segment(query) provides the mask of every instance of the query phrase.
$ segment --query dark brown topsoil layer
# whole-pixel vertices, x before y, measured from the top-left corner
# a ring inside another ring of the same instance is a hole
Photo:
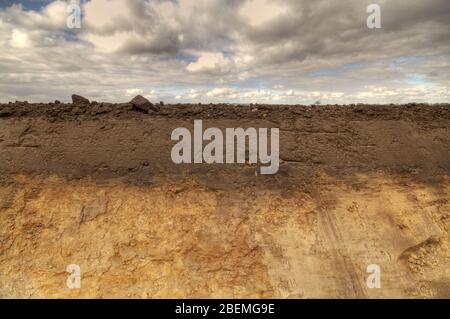
[[[413,103],[402,105],[393,104],[387,105],[368,105],[364,104],[338,105],[276,105],[254,104],[247,105],[225,104],[182,104],[160,105],[160,111],[147,113],[134,107],[131,103],[104,103],[92,102],[88,105],[67,103],[46,103],[10,102],[6,104],[0,104],[0,117],[45,117],[66,120],[77,118],[113,117],[132,118],[148,115],[155,117],[217,119],[223,118],[232,119],[269,119],[273,121],[281,121],[295,117],[303,117],[307,118],[318,117],[325,117],[330,118],[334,117],[345,118],[349,120],[373,118],[392,120],[412,120],[419,121],[450,120],[450,104],[433,104],[435,105]]]
[[[299,187],[303,184],[313,183],[323,173],[343,176],[374,171],[411,177],[426,181],[440,180],[450,173],[450,104],[431,105],[421,104],[395,105],[324,105],[320,106],[284,105],[240,105],[220,104],[161,105],[159,111],[142,112],[129,103],[116,104],[95,102],[85,105],[56,103],[44,104],[17,103],[0,104],[0,177],[21,173],[42,174],[55,174],[71,178],[90,176],[96,178],[120,178],[130,182],[148,182],[161,177],[174,177],[178,178],[194,176],[206,180],[211,187],[261,184],[267,187]],[[274,176],[254,174],[259,171],[256,166],[239,164],[225,165],[190,164],[176,165],[171,162],[170,152],[175,142],[171,140],[171,132],[178,127],[192,128],[194,119],[203,119],[205,128],[210,127],[226,128],[231,127],[280,127],[280,171]]]

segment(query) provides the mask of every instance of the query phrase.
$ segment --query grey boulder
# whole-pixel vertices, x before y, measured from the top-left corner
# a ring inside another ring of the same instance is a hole
[[[89,105],[90,103],[90,101],[86,98],[79,95],[73,94],[72,97],[72,103],[76,105]]]
[[[134,106],[134,107],[140,110],[147,112],[147,113],[151,111],[157,112],[159,111],[159,107],[158,106],[153,104],[147,99],[140,95],[139,95],[135,97],[129,102]]]

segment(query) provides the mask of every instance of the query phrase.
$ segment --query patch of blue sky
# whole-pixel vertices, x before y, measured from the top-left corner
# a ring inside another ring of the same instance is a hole
[[[24,0],[20,1],[12,0],[0,0],[0,10],[10,7],[13,5],[17,5],[20,4],[25,10],[40,11],[42,8],[55,1],[56,0]],[[79,1],[74,0],[74,2],[84,3],[88,1],[86,0],[77,0]],[[69,3],[72,0],[64,0]]]
[[[406,82],[409,84],[415,85],[422,84],[431,84],[429,81],[427,76],[422,74],[410,74],[406,75]]]
[[[391,68],[400,72],[403,73],[405,72],[405,69],[412,65],[416,65],[417,64],[424,60],[424,58],[419,56],[399,56],[392,59],[389,59],[387,62]]]
[[[269,80],[259,77],[251,77],[246,79],[237,81],[230,84],[233,87],[241,88],[258,89],[262,87],[264,85],[265,88],[270,87],[277,85],[277,83],[275,83]]]
[[[242,89],[243,88],[253,90],[266,90],[274,87],[274,86],[280,84],[273,79],[260,77],[252,77],[241,81],[233,82],[226,86],[238,89]]]
[[[402,74],[405,79],[400,82],[406,83],[412,85],[429,85],[433,84],[429,79],[429,77],[423,74],[417,73],[410,73],[409,67],[410,68],[419,64],[426,61],[427,57],[421,56],[400,56],[390,60],[390,66],[401,74]]]
[[[181,51],[179,51],[175,56],[169,55],[165,55],[161,56],[161,59],[164,60],[171,60],[173,59],[190,63],[193,63],[197,61],[197,57],[193,55],[184,53]]]
[[[23,1],[5,0],[0,0],[0,9],[11,7],[12,5],[19,4],[26,10],[30,10],[37,11],[44,7],[48,4],[52,2],[52,0],[27,0]]]

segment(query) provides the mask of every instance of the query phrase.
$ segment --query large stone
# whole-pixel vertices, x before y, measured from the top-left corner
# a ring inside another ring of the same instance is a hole
[[[2,109],[0,109],[0,117],[7,117],[13,114],[13,112],[11,108],[10,107],[6,107]]]
[[[140,95],[138,95],[132,99],[130,103],[135,107],[140,110],[147,112],[152,111],[158,112],[159,111],[159,107],[158,106],[153,104],[147,99]]]
[[[72,97],[72,103],[76,105],[86,105],[90,104],[90,101],[86,98],[79,95],[73,94]]]

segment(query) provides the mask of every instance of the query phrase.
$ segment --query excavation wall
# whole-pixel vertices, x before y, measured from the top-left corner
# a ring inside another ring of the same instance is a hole
[[[128,104],[94,104],[88,105],[54,104],[36,105],[21,103],[0,106],[0,297],[143,297],[298,297],[302,298],[319,297],[345,298],[362,297],[450,297],[450,183],[450,105],[364,106],[294,106],[166,105],[158,112],[147,114],[131,108]],[[171,132],[178,127],[192,128],[194,119],[202,119],[204,128],[280,128],[280,169],[276,175],[259,175],[259,164],[174,164],[171,159]],[[71,264],[79,265],[81,270],[81,289],[68,289],[66,267]],[[370,289],[366,283],[370,264],[379,264],[381,271],[381,288]]]

